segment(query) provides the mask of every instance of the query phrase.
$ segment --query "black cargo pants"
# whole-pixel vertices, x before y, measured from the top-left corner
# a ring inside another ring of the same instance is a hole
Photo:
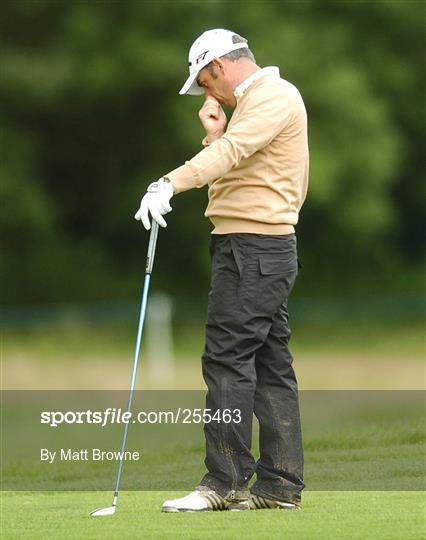
[[[295,281],[298,269],[296,241],[295,235],[228,234],[211,236],[212,276],[208,307],[205,348],[203,355],[203,374],[207,387],[206,408],[213,412],[220,411],[216,421],[205,422],[206,456],[205,463],[208,471],[199,485],[213,489],[227,499],[245,499],[248,495],[248,483],[256,471],[257,479],[250,489],[252,493],[284,501],[299,502],[303,483],[303,457],[296,378],[292,366],[292,357],[288,344],[290,336],[287,301]],[[260,457],[256,464],[251,451],[253,412],[259,421],[259,439]]]

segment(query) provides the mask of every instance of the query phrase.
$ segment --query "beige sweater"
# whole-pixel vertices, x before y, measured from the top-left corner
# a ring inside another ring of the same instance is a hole
[[[238,233],[288,234],[294,231],[294,226],[298,221],[298,214],[306,195],[308,182],[308,162],[307,117],[303,101],[297,89],[290,83],[280,78],[278,70],[271,74],[272,68],[266,68],[260,75],[242,94],[236,88],[237,104],[224,134],[182,166],[165,175],[172,182],[175,193],[209,184],[209,201],[205,214],[214,223],[214,234]]]

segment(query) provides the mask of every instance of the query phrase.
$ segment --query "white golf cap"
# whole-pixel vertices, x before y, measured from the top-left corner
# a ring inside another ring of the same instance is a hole
[[[213,29],[207,31],[202,34],[195,40],[190,49],[188,58],[190,75],[181,89],[179,94],[199,95],[203,94],[203,89],[198,85],[196,80],[199,72],[215,58],[218,58],[235,50],[242,48],[248,48],[248,41],[233,43],[233,36],[236,35],[243,39],[239,35],[232,31],[224,29]]]

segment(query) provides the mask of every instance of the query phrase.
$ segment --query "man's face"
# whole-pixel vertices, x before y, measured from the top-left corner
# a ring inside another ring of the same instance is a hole
[[[207,66],[201,70],[197,78],[197,83],[204,89],[205,97],[212,96],[218,100],[221,105],[232,107],[236,107],[236,100],[233,91],[234,89],[231,83],[227,68],[227,66],[224,67],[222,63],[219,66],[212,63],[209,68]]]

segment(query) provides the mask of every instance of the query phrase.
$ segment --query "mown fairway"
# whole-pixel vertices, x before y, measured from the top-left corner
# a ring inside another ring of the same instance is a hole
[[[3,443],[2,484],[7,491],[2,492],[2,539],[130,539],[134,538],[207,539],[368,539],[423,540],[426,534],[425,515],[425,463],[424,396],[420,390],[424,382],[423,350],[419,322],[389,328],[358,325],[337,334],[332,348],[323,331],[300,331],[295,365],[301,368],[300,386],[311,389],[301,394],[307,485],[301,512],[276,511],[162,514],[160,508],[164,499],[182,495],[193,488],[204,472],[202,425],[193,425],[187,433],[179,426],[136,426],[131,428],[130,445],[142,450],[142,461],[125,465],[118,513],[111,518],[89,518],[89,511],[111,503],[116,463],[71,463],[50,465],[38,463],[32,449],[51,445],[51,427],[40,431],[36,413],[32,393],[19,390],[3,401],[2,433]],[[66,329],[55,333],[42,332],[10,334],[5,342],[5,385],[10,388],[91,388],[86,397],[99,388],[123,388],[120,403],[125,402],[133,336],[119,333],[72,331]],[[203,333],[189,340],[183,331],[178,337],[186,342],[177,349],[178,373],[186,373],[178,388],[202,388],[197,350]],[[103,445],[91,429],[70,432],[64,426],[55,430],[55,445],[81,447]],[[106,448],[116,450],[122,431],[115,426]],[[146,385],[146,373],[142,358],[139,387]],[[72,392],[68,409],[83,409],[82,401],[74,404]],[[356,388],[355,391],[335,392],[342,388]],[[24,446],[28,452],[18,456]],[[380,387],[382,391],[364,391]],[[188,395],[183,392],[178,403]],[[311,335],[312,343],[303,337]]]
[[[83,539],[196,539],[248,539],[265,540],[281,538],[315,540],[345,539],[422,540],[425,534],[424,493],[414,492],[309,492],[305,493],[303,510],[298,512],[273,510],[234,512],[163,514],[159,511],[162,501],[166,498],[180,493],[160,492],[124,492],[121,496],[119,509],[113,517],[91,518],[87,514],[97,506],[110,504],[109,494],[97,492],[53,493],[3,493],[2,501],[3,521],[3,538],[10,540],[27,539],[35,540],[50,539],[60,540]]]
[[[307,395],[320,408],[314,413],[306,403],[305,425],[306,489],[301,512],[273,510],[263,511],[169,514],[162,514],[159,510],[164,499],[183,495],[182,491],[192,489],[203,472],[203,443],[191,440],[161,439],[161,435],[154,430],[140,430],[154,444],[140,443],[144,457],[139,464],[125,463],[123,486],[135,491],[123,491],[120,496],[118,513],[112,517],[88,518],[90,511],[110,504],[116,463],[71,463],[51,465],[15,460],[11,455],[4,471],[3,482],[10,490],[2,493],[2,532],[5,539],[129,539],[136,538],[241,539],[371,539],[420,540],[425,538],[424,427],[421,393],[384,393],[378,402],[371,399],[373,394],[349,394],[356,399],[347,412],[331,415],[328,392],[322,396],[328,399],[321,401],[317,392]],[[32,484],[43,491],[12,491],[14,485],[23,489]],[[399,400],[398,407],[387,407],[383,397]],[[82,491],[96,485],[102,485],[104,491]],[[322,423],[316,421],[324,411],[324,406],[329,413]],[[359,397],[368,399],[368,404],[361,404]],[[138,491],[149,488],[154,491]],[[83,441],[74,440],[75,445]],[[54,491],[69,489],[76,491]]]

